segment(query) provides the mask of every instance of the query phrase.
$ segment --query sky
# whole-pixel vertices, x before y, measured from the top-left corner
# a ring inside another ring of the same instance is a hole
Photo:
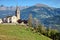
[[[49,6],[52,7],[60,8],[60,0],[0,0],[0,5],[11,6],[17,6],[15,5],[22,6],[31,6],[41,3],[39,4],[44,4]]]

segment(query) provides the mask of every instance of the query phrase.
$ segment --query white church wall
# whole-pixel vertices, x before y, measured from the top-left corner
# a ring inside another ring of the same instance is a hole
[[[16,16],[12,16],[11,20],[13,24],[14,23],[17,23],[17,17]]]
[[[7,18],[3,18],[3,23],[6,23],[7,22]]]
[[[10,21],[8,17],[7,20],[8,24]]]

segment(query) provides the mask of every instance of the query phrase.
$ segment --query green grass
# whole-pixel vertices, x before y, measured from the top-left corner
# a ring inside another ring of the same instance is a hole
[[[15,25],[0,25],[0,40],[51,40],[51,39],[47,37],[42,35],[43,34],[39,35],[36,33],[34,33],[30,30],[29,29],[27,30],[25,26]]]

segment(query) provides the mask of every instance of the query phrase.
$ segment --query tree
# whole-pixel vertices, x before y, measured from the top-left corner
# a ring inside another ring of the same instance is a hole
[[[37,31],[39,24],[39,20],[36,18],[34,18],[33,22],[34,28],[36,31],[37,33],[38,29]]]
[[[56,40],[60,40],[60,32],[58,33],[56,33]]]
[[[47,32],[47,36],[53,39],[53,40],[57,40],[58,39],[57,32],[58,34],[58,30],[54,29],[48,28]]]
[[[54,39],[52,40],[57,40],[58,38],[58,36],[56,35],[58,32],[59,31],[55,29],[51,29],[51,33],[50,36],[51,34],[50,38]]]
[[[51,36],[50,32],[51,34],[51,28],[49,28],[51,27],[47,28],[47,36],[50,37]]]
[[[40,24],[38,27],[38,32],[40,32],[40,33],[45,35],[46,33],[46,28]]]
[[[19,19],[19,20],[16,21],[19,23],[21,23],[23,21]]]
[[[29,15],[28,23],[29,27],[32,27],[32,14]]]
[[[38,32],[45,35],[46,33],[46,29],[40,22],[37,18],[34,18],[33,22],[34,21],[33,23],[34,27],[34,28],[36,31],[37,32]]]
[[[29,20],[22,20],[25,24],[29,23],[27,21]]]

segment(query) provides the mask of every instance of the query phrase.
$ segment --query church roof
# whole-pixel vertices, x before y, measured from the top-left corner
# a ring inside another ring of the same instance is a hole
[[[7,18],[11,17],[13,16],[7,16]]]
[[[11,16],[7,16],[7,18],[15,16],[15,15]]]

